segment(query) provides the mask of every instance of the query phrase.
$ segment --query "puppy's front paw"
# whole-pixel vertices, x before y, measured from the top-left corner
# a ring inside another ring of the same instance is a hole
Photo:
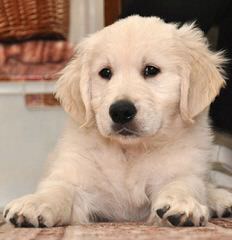
[[[192,227],[193,226],[205,226],[208,220],[208,208],[200,204],[197,200],[192,197],[188,196],[184,196],[180,197],[176,196],[170,196],[160,196],[157,200],[152,209],[152,212],[149,219],[149,223],[158,223],[158,225],[165,226],[169,225],[174,226]]]
[[[42,197],[39,195],[33,194],[35,195],[28,195],[10,202],[6,207],[3,214],[6,221],[12,224],[17,227],[50,227],[54,226],[58,223],[57,220],[58,220],[55,212],[54,209],[55,206],[51,205],[47,200],[46,202],[46,198]]]
[[[232,217],[232,193],[226,190],[227,189],[218,188],[214,188],[216,189],[212,189],[209,193],[209,207],[211,211],[211,216],[212,218],[217,217],[224,217],[222,218]]]

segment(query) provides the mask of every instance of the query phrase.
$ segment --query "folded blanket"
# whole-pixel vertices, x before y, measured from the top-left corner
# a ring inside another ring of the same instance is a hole
[[[11,44],[0,44],[0,81],[4,81],[8,80],[12,81],[25,80],[48,80],[53,79],[54,74],[61,70],[67,62],[72,56],[74,51],[72,45],[66,41],[44,41],[41,40],[37,41],[29,41],[21,43]]]

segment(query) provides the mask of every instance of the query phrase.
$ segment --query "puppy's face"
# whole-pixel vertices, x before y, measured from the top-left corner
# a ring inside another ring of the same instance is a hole
[[[144,26],[146,29],[140,28],[134,24],[127,28],[123,25],[110,29],[106,29],[96,44],[94,57],[92,57],[90,79],[91,77],[91,101],[97,124],[98,129],[102,135],[120,140],[124,142],[138,140],[144,137],[155,135],[166,123],[170,121],[177,112],[180,93],[180,77],[178,74],[176,62],[176,56],[171,53],[172,43],[169,39],[173,38],[171,28],[163,29],[159,26],[154,27]]]
[[[200,30],[194,30],[192,26],[186,26],[179,29],[174,25],[165,23],[157,18],[143,18],[135,16],[118,22],[111,26],[106,28],[87,39],[77,54],[77,58],[67,68],[58,84],[57,96],[61,99],[66,110],[76,117],[84,113],[85,117],[94,120],[99,131],[104,137],[112,138],[124,143],[134,143],[168,129],[172,130],[176,119],[191,120],[207,107],[218,92],[223,83],[223,79],[218,69],[219,65],[222,61],[219,55],[214,55],[208,50]],[[65,101],[66,91],[72,91],[71,99]],[[78,71],[82,75],[78,80],[76,75]],[[69,90],[64,88],[71,85]],[[77,94],[83,99],[78,99]],[[208,90],[212,92],[202,93]],[[67,102],[69,107],[67,110]]]

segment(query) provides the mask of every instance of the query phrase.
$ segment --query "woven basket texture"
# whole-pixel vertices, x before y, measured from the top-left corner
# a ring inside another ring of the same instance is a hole
[[[67,38],[69,22],[69,0],[0,0],[0,41],[9,40],[19,40],[40,37],[49,37],[61,39],[65,39]]]

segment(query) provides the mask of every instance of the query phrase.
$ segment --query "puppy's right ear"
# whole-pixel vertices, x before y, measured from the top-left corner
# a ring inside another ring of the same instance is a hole
[[[179,38],[179,43],[181,43],[178,54],[180,54],[184,61],[180,66],[182,78],[181,85],[180,93],[181,97],[180,102],[180,110],[182,118],[187,121],[193,122],[194,118],[210,105],[211,103],[219,93],[221,88],[225,85],[223,66],[227,61],[224,57],[222,53],[214,53],[209,50],[207,41],[202,31],[196,28],[194,24],[185,24],[178,30]]]
[[[87,51],[85,46],[87,41],[84,41],[77,46],[77,47],[73,58],[65,68],[61,71],[61,75],[56,84],[55,91],[55,96],[60,102],[66,112],[70,114],[71,117],[76,121],[81,124],[86,124],[90,121],[91,117],[90,99],[89,78],[89,74],[87,62]]]

